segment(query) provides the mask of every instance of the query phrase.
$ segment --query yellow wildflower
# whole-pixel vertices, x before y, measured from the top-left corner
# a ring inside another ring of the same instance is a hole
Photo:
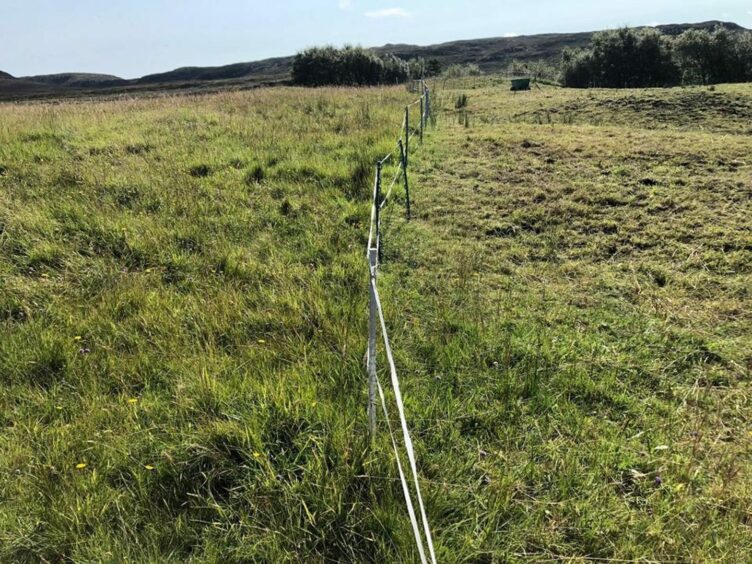
[[[87,466],[87,464],[85,463],[77,463],[75,467],[80,470],[86,468]]]

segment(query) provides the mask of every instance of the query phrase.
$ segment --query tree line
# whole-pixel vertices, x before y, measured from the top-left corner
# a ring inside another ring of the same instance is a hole
[[[311,48],[297,54],[292,64],[292,79],[295,84],[303,86],[364,86],[402,83],[412,79],[424,78],[440,74],[442,70],[441,63],[436,60],[412,59],[407,61],[390,54],[379,56],[366,48],[349,46],[338,48],[329,46]]]
[[[635,29],[625,28],[596,33],[587,49],[568,49],[563,52],[561,67],[561,82],[565,87],[582,88],[596,87],[613,88],[667,87],[685,84],[709,84],[752,81],[752,32],[733,32],[719,25],[713,31],[690,29],[675,37],[668,36],[653,28]]]

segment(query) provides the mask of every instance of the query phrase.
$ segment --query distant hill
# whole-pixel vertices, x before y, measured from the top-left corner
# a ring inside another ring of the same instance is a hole
[[[399,44],[373,48],[377,54],[392,54],[405,59],[421,57],[428,59],[438,59],[443,65],[476,63],[486,72],[493,72],[505,69],[513,60],[528,61],[543,59],[552,62],[558,61],[564,48],[586,47],[595,32],[565,33],[509,37],[502,37],[457,41],[427,46]],[[294,57],[290,56],[215,67],[187,67],[138,79],[139,83],[158,83],[232,79],[258,75],[270,78],[288,78]],[[710,21],[694,24],[674,24],[657,26],[659,30],[669,35],[677,35],[690,28],[703,29],[712,29],[719,25],[734,31],[742,31],[746,29],[731,22]]]
[[[456,41],[428,46],[404,45],[387,45],[373,50],[379,54],[389,53],[405,59],[421,57],[428,59],[438,59],[443,65],[475,63],[485,72],[496,72],[505,70],[513,60],[525,62],[543,60],[553,63],[558,62],[565,48],[583,48],[588,46],[595,32],[562,34],[543,34],[527,36],[505,37]],[[678,35],[689,29],[712,29],[719,25],[733,31],[744,31],[746,29],[734,23],[715,21],[709,21],[696,24],[675,24],[656,26],[660,31],[668,35]]]
[[[702,29],[711,31],[718,26],[723,27],[731,31],[739,32],[750,30],[732,22],[726,22],[715,20],[705,22],[689,24],[669,24],[656,26],[662,33],[673,36],[678,35],[689,29]]]
[[[0,77],[0,100],[11,100],[32,98],[50,96],[55,94],[56,90],[47,85],[41,83],[15,78],[10,75],[3,73],[6,77]]]
[[[287,76],[291,68],[293,57],[279,57],[256,62],[240,63],[216,67],[185,67],[163,73],[148,75],[137,80],[138,83],[154,83],[223,80],[233,79],[256,75],[271,77]]]
[[[565,48],[585,47],[590,42],[592,32],[568,34],[551,34],[455,41],[431,46],[403,45],[388,45],[373,50],[379,54],[392,54],[404,59],[409,59],[421,57],[425,59],[437,59],[444,65],[476,63],[484,72],[492,72],[504,70],[514,60],[524,61],[541,60],[553,61],[558,59]]]
[[[11,75],[2,71],[0,71],[0,79],[13,79],[15,78]]]
[[[129,81],[116,76],[110,75],[83,73],[61,73],[59,74],[44,75],[21,77],[25,80],[42,84],[80,88],[103,87],[122,85],[126,85]]]
[[[27,77],[15,79],[9,74],[0,72],[0,78],[7,79],[0,82],[0,100],[40,97],[130,93],[149,91],[174,90],[204,91],[227,88],[244,88],[283,83],[289,80],[294,57],[290,56],[214,67],[185,67],[132,80],[125,80],[115,76],[83,73],[67,73]],[[426,46],[399,44],[373,48],[377,54],[392,54],[405,59],[420,57],[439,60],[445,66],[453,64],[476,64],[485,72],[498,72],[506,69],[514,59],[524,62],[538,60],[557,62],[565,48],[586,47],[595,32],[581,32],[464,40]],[[677,35],[691,28],[711,29],[719,25],[733,31],[747,31],[741,26],[730,22],[709,21],[695,24],[673,24],[657,26],[659,30],[668,35]]]

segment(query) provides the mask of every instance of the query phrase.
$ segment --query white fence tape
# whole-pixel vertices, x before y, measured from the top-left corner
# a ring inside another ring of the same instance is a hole
[[[430,529],[421,492],[418,476],[416,459],[413,445],[407,424],[399,380],[387,331],[383,310],[374,275],[371,275],[371,283],[372,295],[374,296],[382,331],[382,336],[389,365],[392,384],[402,429],[403,437],[413,479],[422,520],[424,531],[430,554],[432,563],[436,564],[435,553]]]
[[[408,484],[402,465],[397,444],[389,417],[384,391],[377,376],[376,380],[383,411],[386,420],[397,464],[400,480],[408,511],[414,535],[422,564],[427,564],[422,538],[416,516]]]
[[[409,113],[410,107],[420,104],[423,110],[420,116],[420,128],[421,136],[430,111],[430,91],[422,82],[422,94],[420,98],[406,107],[398,146],[400,150],[400,162],[396,173],[383,199],[381,197],[381,173],[383,165],[391,159],[395,153],[391,153],[377,163],[377,170],[374,185],[367,253],[369,268],[370,317],[368,355],[369,393],[369,404],[368,409],[370,430],[373,436],[375,432],[375,407],[374,388],[378,389],[384,415],[389,431],[404,495],[416,543],[422,564],[428,564],[424,543],[424,538],[431,564],[436,564],[436,559],[432,536],[419,483],[415,453],[406,418],[399,380],[386,326],[383,310],[376,283],[381,246],[380,211],[386,205],[401,174],[405,174],[405,188],[407,193],[407,171],[409,148],[409,142],[417,131],[410,132]],[[376,371],[376,354],[377,313],[389,367],[391,382],[397,406],[404,444],[408,459],[422,524],[423,534],[420,529],[407,479],[404,470],[390,419],[385,395]],[[407,195],[408,220],[409,218],[409,192]],[[403,132],[405,136],[404,147],[401,140]]]

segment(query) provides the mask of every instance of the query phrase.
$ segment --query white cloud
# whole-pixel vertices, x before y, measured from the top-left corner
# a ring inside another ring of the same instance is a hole
[[[393,18],[409,18],[412,14],[403,8],[388,8],[384,9],[366,12],[366,17],[374,19]]]
[[[352,7],[352,0],[339,0],[338,4],[340,9],[343,10],[350,10]]]
[[[502,37],[507,38],[519,37],[519,34],[515,32],[507,32],[503,34]]]

